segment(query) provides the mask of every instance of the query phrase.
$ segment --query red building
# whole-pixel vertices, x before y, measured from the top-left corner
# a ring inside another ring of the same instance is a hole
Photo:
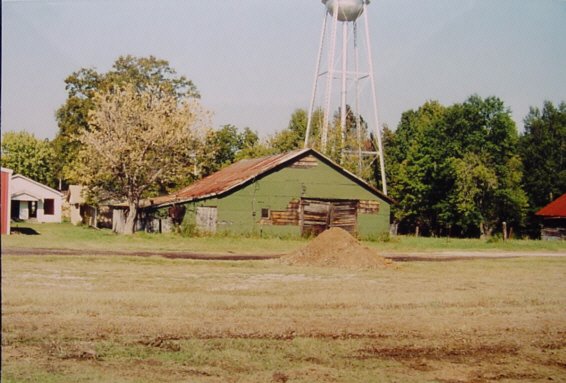
[[[0,185],[0,214],[1,218],[0,225],[0,234],[10,234],[11,200],[10,183],[13,170],[5,168],[1,168]]]
[[[543,226],[541,233],[542,239],[566,239],[566,192],[564,194],[535,213],[535,215],[542,218]]]

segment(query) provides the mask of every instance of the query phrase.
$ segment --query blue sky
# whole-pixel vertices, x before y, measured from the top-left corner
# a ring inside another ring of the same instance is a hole
[[[54,138],[57,132],[55,110],[66,101],[64,78],[82,67],[92,67],[105,73],[119,55],[153,56],[168,60],[175,70],[194,81],[202,96],[202,103],[214,113],[214,127],[230,123],[242,128],[247,126],[265,136],[285,128],[294,109],[308,107],[324,9],[319,0],[59,0],[14,1],[2,0],[2,130],[27,130],[42,138]],[[566,0],[373,0],[368,7],[380,120],[394,129],[403,111],[416,108],[428,100],[437,100],[446,105],[463,101],[471,94],[500,97],[510,109],[520,129],[530,106],[540,107],[545,99],[554,102],[566,101]]]

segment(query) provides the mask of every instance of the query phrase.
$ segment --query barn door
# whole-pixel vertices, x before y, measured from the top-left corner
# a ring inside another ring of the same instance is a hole
[[[217,224],[217,207],[197,207],[196,212],[196,225],[199,230],[211,233],[215,233]]]
[[[324,200],[302,199],[300,208],[301,226],[301,232],[303,236],[315,236],[327,229],[333,227],[339,227],[349,232],[353,235],[357,232],[357,214],[358,200]]]

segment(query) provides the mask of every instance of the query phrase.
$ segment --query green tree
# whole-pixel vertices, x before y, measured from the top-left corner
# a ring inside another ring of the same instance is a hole
[[[207,135],[204,147],[206,150],[200,151],[202,152],[198,159],[200,176],[206,176],[221,169],[221,168],[231,164],[241,159],[260,156],[264,153],[258,152],[259,140],[258,134],[247,127],[240,132],[236,126],[228,124],[217,130],[210,130]]]
[[[202,139],[209,127],[209,115],[193,97],[179,100],[175,94],[161,92],[157,89],[150,87],[139,90],[132,83],[105,91],[97,92],[93,96],[94,107],[89,116],[89,128],[78,137],[82,145],[78,155],[73,179],[88,187],[91,194],[96,196],[97,192],[102,191],[127,202],[129,210],[126,222],[125,233],[133,233],[137,214],[142,198],[150,196],[159,184],[167,184],[187,177],[187,173],[193,168],[196,148],[203,148]]]
[[[287,128],[280,131],[268,140],[268,145],[274,153],[282,153],[303,148],[304,144],[308,118],[308,112],[304,109],[296,109],[291,116]],[[319,131],[322,120],[322,110],[315,110],[312,117],[311,136],[313,139],[311,146],[317,148],[319,144],[316,138],[319,134]]]
[[[18,132],[8,131],[3,134],[1,146],[2,151],[1,160],[1,165],[11,169],[16,173],[23,175],[43,184],[53,187],[57,187],[54,174],[55,154],[51,144],[48,140],[41,140],[37,138],[32,134],[24,131]]]
[[[179,100],[186,98],[199,98],[200,96],[194,84],[184,76],[180,76],[170,67],[168,62],[154,57],[140,58],[128,55],[119,57],[108,72],[100,73],[91,68],[83,68],[73,73],[65,79],[66,89],[68,94],[66,102],[57,110],[56,115],[59,131],[54,141],[54,146],[58,159],[57,176],[62,179],[67,180],[74,166],[74,162],[82,143],[74,138],[89,129],[89,114],[95,107],[94,98],[96,93],[109,91],[114,88],[129,84],[139,91],[150,89],[161,94],[168,94]]]
[[[407,230],[418,232],[427,232],[434,229],[437,224],[439,195],[443,194],[445,188],[439,181],[439,172],[443,164],[443,141],[438,131],[442,131],[446,109],[436,101],[426,103],[417,110],[403,113],[400,124],[392,138],[390,133],[385,141],[386,159],[390,176],[390,195],[398,202],[393,208],[394,220]]]
[[[461,158],[451,158],[451,166],[455,180],[453,188],[449,196],[449,200],[457,214],[454,214],[454,224],[460,227],[479,227],[480,231],[485,235],[491,235],[495,226],[497,218],[495,207],[493,204],[495,201],[495,192],[498,186],[498,178],[494,171],[480,155],[472,152],[468,152]]]
[[[520,139],[520,154],[522,158],[524,173],[523,181],[530,205],[531,216],[535,212],[562,194],[566,192],[566,103],[562,102],[557,107],[547,100],[543,105],[542,110],[532,107],[524,122],[524,132]]]
[[[519,228],[525,220],[526,197],[521,185],[522,171],[517,149],[518,135],[509,111],[501,100],[495,97],[482,98],[474,94],[463,103],[445,107],[436,102],[428,102],[416,111],[405,112],[395,134],[387,140],[388,157],[387,161],[390,167],[391,196],[399,202],[393,209],[395,219],[400,223],[400,229],[405,232],[413,230],[435,235],[447,234],[468,236],[481,234],[487,236],[499,229],[504,221],[511,227]]]
[[[523,225],[526,211],[526,196],[521,186],[522,171],[518,157],[518,133],[510,111],[501,100],[495,97],[482,98],[474,94],[462,104],[457,104],[451,107],[447,114],[445,135],[447,152],[443,155],[448,159],[469,159],[476,168],[476,175],[472,180],[480,190],[481,201],[477,203],[480,220],[465,226],[457,225],[463,222],[455,213],[455,226],[460,226],[464,233],[470,232],[475,228],[479,229],[482,236],[490,236],[495,230],[499,230],[504,222],[517,229]],[[453,174],[445,178],[444,182],[449,184],[454,180],[460,180],[457,168],[452,167]],[[490,177],[484,167],[494,174],[496,183],[488,182]],[[449,193],[448,200],[458,188],[458,182]],[[459,209],[458,204],[452,208]],[[489,189],[494,184],[494,190]]]

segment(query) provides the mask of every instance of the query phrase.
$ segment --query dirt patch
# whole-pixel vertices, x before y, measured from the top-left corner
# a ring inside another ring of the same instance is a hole
[[[292,265],[330,267],[344,268],[349,269],[370,269],[383,268],[392,264],[392,261],[380,256],[375,250],[362,245],[351,235],[346,231],[340,228],[334,227],[323,232],[302,249],[281,257],[281,262]]]
[[[84,255],[93,256],[137,256],[144,257],[159,256],[170,259],[210,260],[227,261],[237,261],[277,259],[282,255],[274,254],[257,255],[253,254],[225,254],[203,253],[164,251],[130,251],[112,250],[90,249],[70,249],[48,248],[2,248],[2,254],[9,255],[25,256],[30,255],[59,255],[80,256]]]
[[[479,345],[462,345],[458,346],[450,344],[435,347],[429,346],[407,346],[385,347],[370,347],[359,350],[359,354],[357,358],[362,360],[374,357],[387,359],[404,360],[416,360],[421,359],[451,361],[454,362],[475,361],[479,361],[496,357],[512,355],[517,355],[519,350],[518,346],[513,344]]]

